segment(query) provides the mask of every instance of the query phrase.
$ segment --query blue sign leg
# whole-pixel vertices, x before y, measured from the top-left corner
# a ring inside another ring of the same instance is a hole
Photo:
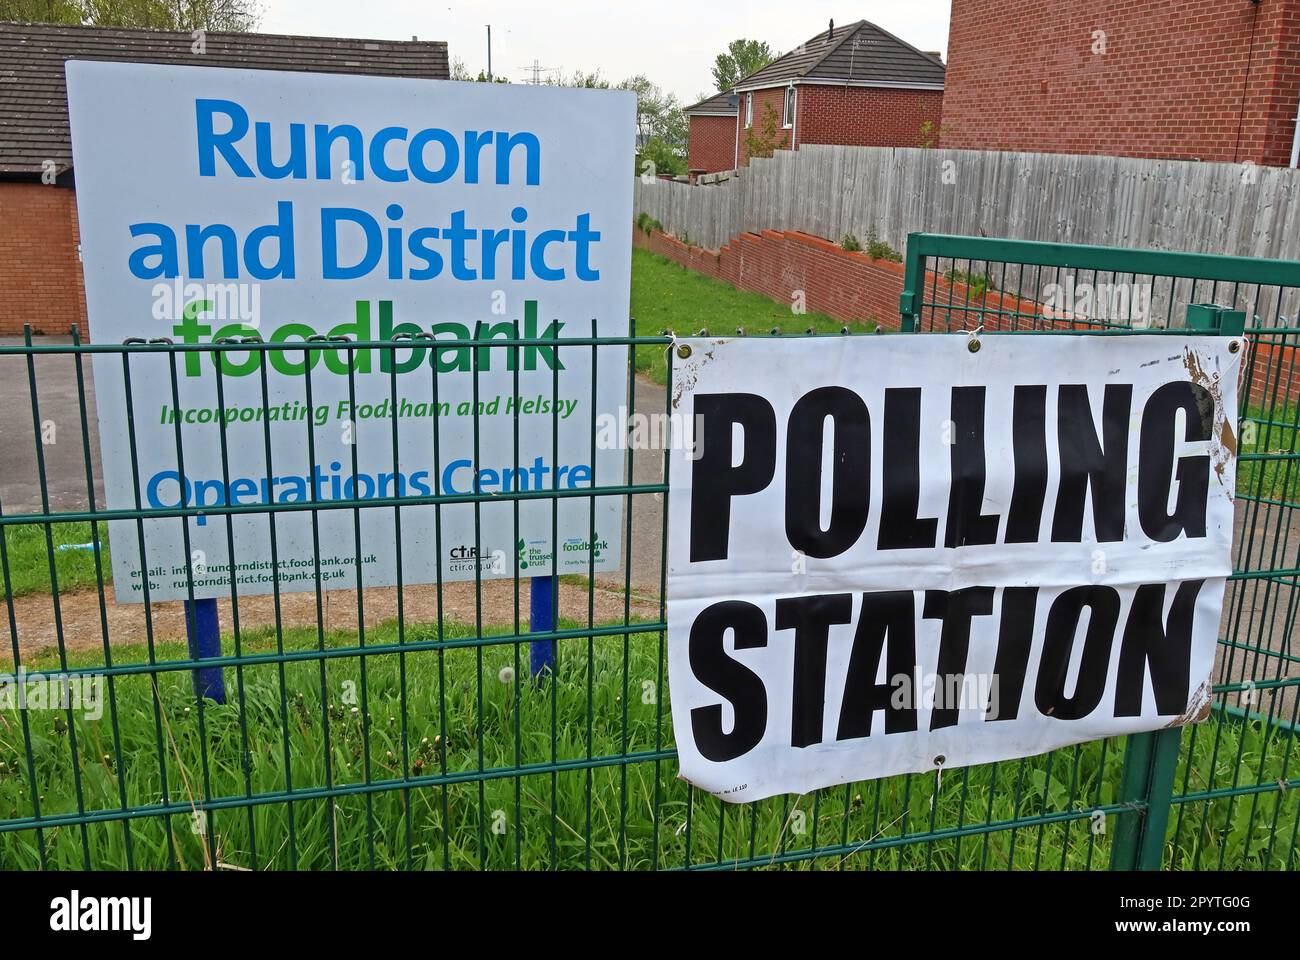
[[[538,576],[530,579],[530,632],[536,633],[554,631],[556,624],[554,594],[556,579],[551,576]],[[551,640],[540,640],[530,642],[530,674],[538,680],[544,672],[554,673],[556,664],[555,642]]]
[[[221,653],[217,599],[200,599],[185,602],[185,608],[188,646],[191,659],[197,660],[220,657]],[[221,667],[198,668],[192,671],[192,684],[197,697],[210,699],[222,705],[226,702],[223,671]]]

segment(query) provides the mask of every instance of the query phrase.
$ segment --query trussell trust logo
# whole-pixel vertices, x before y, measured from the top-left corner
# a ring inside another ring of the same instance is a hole
[[[129,932],[136,941],[148,940],[151,936],[151,897],[103,897],[83,896],[74,888],[68,897],[56,897],[51,902],[50,929],[55,932]]]

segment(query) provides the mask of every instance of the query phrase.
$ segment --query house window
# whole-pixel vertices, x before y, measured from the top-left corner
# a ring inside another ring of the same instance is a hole
[[[752,127],[753,119],[753,93],[746,94],[746,100],[745,123],[746,128]]]
[[[786,88],[784,102],[783,126],[788,129],[793,127],[794,122],[795,100],[795,86],[790,86]]]

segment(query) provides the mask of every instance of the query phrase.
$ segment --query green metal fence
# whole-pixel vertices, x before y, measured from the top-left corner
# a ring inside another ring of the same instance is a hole
[[[323,590],[259,600],[232,595],[223,608],[221,657],[198,662],[177,635],[175,603],[123,618],[106,580],[105,521],[193,523],[198,507],[105,509],[97,489],[86,356],[108,352],[128,370],[146,354],[168,357],[174,374],[187,352],[302,350],[304,345],[240,342],[209,345],[36,343],[0,346],[0,375],[25,377],[31,410],[7,411],[0,423],[5,448],[35,452],[27,503],[0,503],[0,562],[7,594],[8,667],[31,679],[90,676],[102,683],[105,711],[97,721],[74,709],[0,709],[0,868],[382,869],[727,869],[761,867],[820,869],[1099,869],[1134,866],[1284,868],[1297,863],[1296,678],[1288,676],[1300,561],[1291,540],[1299,380],[1292,387],[1300,265],[915,235],[908,244],[903,329],[1122,333],[1142,324],[1081,309],[1046,315],[1044,285],[1116,273],[1152,283],[1154,325],[1216,324],[1227,333],[1244,313],[1252,344],[1242,413],[1255,427],[1241,454],[1238,555],[1225,616],[1214,716],[1199,727],[1081,745],[1025,760],[879,780],[732,807],[678,780],[666,682],[663,543],[667,541],[663,456],[650,471],[628,450],[625,477],[580,490],[455,494],[208,508],[210,518],[260,517],[273,531],[286,511],[372,510],[440,512],[536,499],[615,498],[624,505],[623,565],[617,575],[562,578],[556,629],[529,634],[525,574],[516,556],[513,581],[399,585],[390,592]],[[634,351],[666,351],[672,337],[634,335],[629,337],[439,341],[440,348],[471,348],[476,386],[481,354],[543,345],[625,365],[629,409],[671,410],[632,376]],[[42,439],[53,402],[71,410],[77,455],[75,477],[48,475]],[[191,670],[221,667],[230,694],[225,705],[195,696]],[[559,667],[536,682],[527,677],[527,643],[554,641]],[[658,544],[657,576],[634,578],[638,542]],[[313,350],[405,350],[402,344],[329,341]],[[349,550],[394,550],[401,570],[401,542],[347,544]],[[227,438],[222,425],[209,438],[225,459]],[[264,438],[268,468],[276,443],[269,425]],[[310,369],[302,398],[312,404]]]
[[[899,306],[905,331],[985,331],[1001,334],[1123,334],[1192,328],[1228,335],[1246,334],[1250,343],[1240,386],[1240,437],[1234,568],[1225,599],[1211,717],[1205,724],[1125,738],[1118,800],[1130,807],[1116,822],[1110,864],[1117,868],[1294,868],[1297,863],[1297,767],[1295,763],[1299,676],[1292,644],[1300,567],[1300,478],[1296,473],[1300,379],[1295,375],[1300,325],[1300,262],[920,234],[908,238],[905,289]]]

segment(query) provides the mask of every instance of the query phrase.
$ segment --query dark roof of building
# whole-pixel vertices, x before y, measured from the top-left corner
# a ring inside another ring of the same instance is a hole
[[[812,81],[910,86],[944,86],[945,67],[937,56],[921,51],[868,21],[863,20],[827,29],[739,82],[735,89],[744,90],[783,85],[793,81]]]
[[[701,115],[734,116],[738,113],[739,98],[729,92],[722,92],[706,98],[685,108],[683,112],[689,115]]]
[[[386,41],[243,33],[207,32],[202,56],[192,53],[193,35],[188,32],[0,22],[0,175],[28,175],[41,172],[44,162],[51,159],[60,173],[72,164],[64,64],[68,59],[152,63],[440,79],[449,79],[448,49],[444,41]]]

